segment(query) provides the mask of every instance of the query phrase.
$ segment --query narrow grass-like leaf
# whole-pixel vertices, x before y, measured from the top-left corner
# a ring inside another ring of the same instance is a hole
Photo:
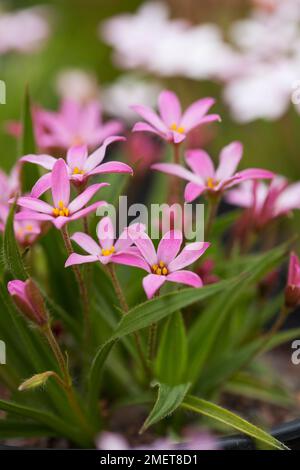
[[[185,327],[181,312],[176,312],[168,318],[164,326],[161,338],[160,339],[158,351],[155,363],[155,370],[158,381],[173,386],[183,383],[187,360],[187,341]]]
[[[173,387],[162,383],[157,383],[158,387],[158,394],[156,402],[151,412],[146,420],[143,425],[140,432],[143,432],[151,426],[170,415],[180,406],[186,395],[191,384],[180,384]]]
[[[247,421],[234,413],[211,402],[189,395],[184,400],[181,406],[188,410],[211,418],[227,425],[261,442],[274,449],[283,450],[289,450],[286,446],[265,431]]]
[[[39,437],[54,437],[60,434],[48,427],[35,422],[17,420],[5,419],[0,419],[0,439],[18,438]]]
[[[11,207],[7,220],[5,229],[3,245],[4,249],[3,251],[4,255],[4,263],[6,268],[14,279],[26,280],[28,276],[24,266],[22,258],[19,249],[15,236],[14,231],[14,216],[16,207],[14,203]]]

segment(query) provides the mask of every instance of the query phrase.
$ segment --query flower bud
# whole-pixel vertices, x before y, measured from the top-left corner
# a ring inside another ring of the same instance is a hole
[[[30,378],[24,381],[18,388],[19,391],[21,391],[33,389],[39,387],[43,385],[47,382],[48,378],[55,375],[55,372],[51,371],[48,371],[34,375]]]
[[[300,302],[300,265],[298,257],[295,253],[291,253],[290,258],[288,274],[288,278],[287,285],[285,289],[285,305],[290,308],[295,308]]]
[[[15,303],[21,312],[30,320],[38,326],[42,326],[48,322],[48,317],[45,305],[44,300],[38,288],[32,279],[28,279],[25,282],[20,280],[14,280],[9,282],[7,286],[9,293],[13,299]]]

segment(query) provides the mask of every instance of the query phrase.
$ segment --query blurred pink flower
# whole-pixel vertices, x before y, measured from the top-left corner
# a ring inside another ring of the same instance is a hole
[[[108,183],[95,184],[90,186],[70,202],[70,184],[67,166],[63,159],[58,159],[54,166],[51,175],[51,188],[52,192],[53,206],[35,197],[19,197],[16,204],[28,210],[17,213],[15,217],[16,220],[27,220],[27,219],[52,222],[56,228],[60,229],[69,222],[84,217],[91,212],[103,205],[107,205],[105,201],[98,201],[87,207],[85,207],[88,202],[96,193],[99,189],[108,185]]]
[[[24,247],[31,245],[35,242],[42,231],[42,223],[39,221],[30,219],[30,212],[26,210],[26,215],[27,219],[21,220],[14,220],[14,230],[15,236],[20,245]],[[0,232],[4,232],[5,226],[9,212],[9,206],[0,204]]]
[[[288,184],[287,180],[281,177],[277,177],[272,180],[271,185],[267,185],[263,182],[255,182],[247,181],[242,183],[239,187],[228,192],[226,198],[228,203],[249,209],[252,215],[253,222],[258,229],[263,226],[275,218],[286,214],[295,209],[300,209],[300,183]]]
[[[272,172],[262,169],[252,168],[235,173],[237,167],[242,157],[243,147],[240,142],[234,142],[226,146],[221,152],[219,157],[220,163],[216,170],[212,161],[208,154],[202,150],[191,150],[186,152],[186,161],[192,171],[185,169],[182,165],[164,163],[152,165],[152,169],[158,170],[168,174],[177,176],[189,181],[185,189],[185,200],[189,203],[205,192],[212,193],[221,193],[234,185],[246,180],[261,179],[265,178],[268,179],[274,176]]]
[[[70,255],[65,264],[65,267],[98,261],[103,264],[113,263],[138,267],[143,267],[143,262],[140,257],[135,248],[132,248],[133,242],[129,236],[127,227],[116,241],[115,239],[115,232],[113,224],[109,217],[104,217],[99,223],[97,227],[98,244],[89,236],[83,233],[77,232],[70,238],[77,243],[89,255],[81,255],[74,253]]]
[[[122,130],[122,124],[115,120],[102,123],[101,108],[98,101],[91,101],[86,104],[81,104],[75,101],[64,99],[58,112],[56,112],[39,109],[35,117],[35,124],[38,128],[38,141],[39,147],[44,149],[55,148],[60,148],[67,149],[73,146],[86,145],[89,149],[93,149],[102,143],[106,138],[116,134]]]
[[[217,450],[217,445],[216,440],[209,434],[202,432],[192,432],[176,442],[174,439],[166,438],[160,438],[151,443],[132,447],[124,437],[120,433],[104,432],[98,436],[96,443],[96,447],[101,450]]]
[[[68,176],[70,180],[77,186],[85,186],[90,176],[111,173],[133,173],[132,169],[125,163],[114,161],[110,161],[105,163],[101,163],[104,159],[107,146],[116,141],[124,141],[125,137],[114,136],[106,138],[102,145],[88,157],[88,149],[86,145],[76,146],[72,147],[68,150],[66,160]],[[19,162],[28,162],[37,164],[48,170],[52,171],[58,159],[51,156],[43,155],[27,155],[21,158]],[[32,189],[31,194],[32,197],[39,197],[51,187],[51,172],[43,175],[36,183]]]
[[[208,258],[210,259],[205,259],[201,264],[196,270],[197,274],[201,277],[202,280],[204,285],[207,285],[215,283],[219,281],[219,277],[213,272],[215,267],[215,263],[212,259]]]
[[[12,169],[8,175],[0,169],[0,205],[2,204],[6,205],[11,197],[15,196],[20,190],[20,165],[16,164]]]
[[[154,162],[159,161],[162,153],[162,149],[160,144],[154,140],[151,136],[139,133],[131,133],[128,138],[125,146],[125,150],[127,155],[127,159],[135,168],[135,174],[142,174],[146,172]]]
[[[141,131],[151,132],[158,135],[169,142],[177,144],[181,143],[189,132],[196,127],[205,123],[212,122],[220,119],[219,115],[215,114],[206,114],[215,101],[211,98],[206,98],[198,100],[188,107],[186,111],[182,114],[180,103],[176,94],[169,90],[165,90],[160,93],[158,100],[158,106],[160,115],[156,114],[151,108],[140,105],[134,105],[130,107],[148,122],[140,122],[136,123],[133,129],[134,132]]]
[[[285,290],[285,304],[290,308],[295,308],[299,304],[300,300],[300,264],[298,256],[293,252],[290,255],[287,284]]]
[[[156,251],[152,241],[144,231],[138,230],[134,227],[129,227],[128,232],[139,251],[143,261],[143,263],[140,267],[149,273],[143,280],[143,286],[148,299],[152,298],[154,295],[162,286],[166,281],[184,284],[194,287],[202,287],[202,281],[200,277],[193,272],[181,269],[195,262],[206,250],[210,244],[206,242],[198,242],[187,244],[178,255],[183,239],[182,232],[178,230],[172,230],[166,233],[161,240]]]

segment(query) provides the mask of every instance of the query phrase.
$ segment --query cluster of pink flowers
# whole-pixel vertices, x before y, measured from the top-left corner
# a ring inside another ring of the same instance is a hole
[[[117,161],[103,162],[107,147],[112,143],[126,140],[123,136],[112,135],[122,127],[118,121],[102,124],[99,105],[94,102],[82,106],[67,100],[58,113],[40,110],[36,111],[35,132],[39,136],[38,142],[42,149],[58,149],[66,151],[66,158],[57,158],[49,154],[27,155],[21,157],[10,177],[0,173],[2,188],[0,203],[0,230],[4,230],[10,203],[16,199],[19,210],[15,217],[15,230],[17,238],[22,245],[33,243],[49,223],[65,233],[65,225],[87,216],[106,204],[104,200],[88,203],[108,182],[88,184],[94,176],[112,173],[134,174],[132,168],[125,163]],[[143,269],[146,273],[142,283],[147,297],[152,298],[166,282],[177,283],[199,288],[204,284],[199,274],[206,278],[205,282],[218,282],[218,277],[212,272],[213,262],[207,258],[202,269],[198,266],[192,271],[184,269],[196,262],[208,249],[210,242],[197,242],[186,244],[182,250],[183,236],[182,231],[174,228],[165,232],[156,249],[143,224],[132,224],[123,231],[117,240],[113,222],[110,217],[103,217],[97,228],[98,243],[87,233],[76,232],[70,237],[86,254],[71,253],[65,263],[66,267],[99,261],[104,267],[110,264],[121,264]],[[188,181],[184,194],[184,201],[190,202],[203,195],[210,200],[219,200],[226,191],[226,201],[247,208],[249,227],[254,228],[262,227],[271,220],[300,206],[299,183],[289,186],[285,180],[277,177],[270,171],[258,168],[236,171],[242,157],[243,147],[240,142],[232,142],[221,150],[217,170],[209,155],[202,149],[185,150],[185,160],[189,170],[178,159],[173,163],[155,163],[152,168]],[[189,133],[203,124],[221,120],[217,114],[207,114],[214,102],[211,98],[201,99],[190,106],[182,113],[179,99],[173,92],[166,90],[159,95],[158,103],[159,115],[148,107],[137,105],[131,107],[147,122],[139,122],[133,126],[133,132],[150,132],[159,136],[174,148],[176,155]],[[47,170],[35,183],[30,194],[19,196],[21,190],[20,177],[22,166],[29,163],[38,165]],[[50,190],[52,198],[46,201],[40,198]],[[262,180],[271,180],[269,187]],[[72,195],[72,188],[76,189],[77,195]]]

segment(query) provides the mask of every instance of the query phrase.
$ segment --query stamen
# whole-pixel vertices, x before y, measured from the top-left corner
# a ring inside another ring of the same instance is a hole
[[[101,250],[101,254],[104,256],[109,256],[115,252],[115,248],[116,247],[112,246],[108,249],[103,249]]]
[[[54,217],[63,216],[68,217],[70,214],[70,212],[68,208],[64,206],[63,200],[58,202],[58,206],[57,208],[53,208],[53,212],[52,212]]]
[[[218,185],[218,181],[214,180],[214,178],[210,177],[208,177],[207,180],[207,184],[208,188],[213,189]]]
[[[168,273],[168,270],[164,262],[163,261],[159,261],[159,263],[154,265],[152,265],[152,272],[157,275],[165,275],[165,277]]]
[[[80,174],[83,175],[85,173],[83,169],[82,171],[79,167],[75,167],[73,170],[73,174],[76,175]]]
[[[183,126],[179,126],[175,123],[172,123],[170,127],[170,130],[175,131],[179,133],[183,133],[185,132],[185,128]]]

